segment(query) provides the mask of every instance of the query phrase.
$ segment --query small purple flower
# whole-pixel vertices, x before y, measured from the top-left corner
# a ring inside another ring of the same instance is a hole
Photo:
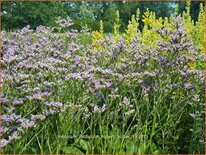
[[[12,102],[13,105],[22,105],[24,103],[24,99],[14,99]]]
[[[10,137],[9,135],[9,141],[15,140],[21,138],[21,137],[16,130]]]
[[[46,102],[45,104],[50,107],[60,108],[63,107],[63,104],[59,102]]]
[[[27,119],[19,121],[21,122],[21,127],[24,128],[31,128],[36,126],[35,122],[34,121],[30,121]]]
[[[104,104],[101,109],[101,110],[103,113],[106,109],[106,104]]]
[[[9,142],[9,141],[5,139],[1,139],[0,142],[0,148],[2,148],[6,146]]]
[[[118,52],[114,51],[112,54],[113,59],[114,58],[118,56]]]
[[[194,87],[194,85],[190,83],[184,83],[184,87],[187,89],[193,89]]]
[[[161,65],[165,65],[168,61],[165,57],[160,57],[158,60],[159,64]]]
[[[40,114],[38,115],[32,115],[31,120],[35,121],[40,120],[41,121],[45,119],[47,117],[44,115]]]
[[[6,98],[1,98],[2,103],[6,103],[10,101]]]
[[[35,56],[36,60],[38,58],[38,54],[35,54],[34,58]]]
[[[98,92],[97,94],[96,92],[96,96],[99,100],[101,98],[101,94]]]
[[[11,131],[17,131],[18,128],[15,126],[11,128]]]
[[[99,112],[100,109],[99,108],[97,105],[95,105],[93,111],[93,113]]]
[[[74,60],[75,62],[75,64],[79,64],[81,60],[79,56],[75,56]]]

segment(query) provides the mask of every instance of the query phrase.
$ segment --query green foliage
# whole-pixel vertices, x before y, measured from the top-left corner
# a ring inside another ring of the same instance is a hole
[[[162,3],[144,2],[140,3],[116,2],[91,2],[93,3],[85,2],[3,2],[2,5],[3,16],[2,17],[3,29],[8,30],[13,30],[22,28],[27,25],[29,25],[33,28],[35,28],[39,25],[50,26],[55,26],[55,20],[58,16],[65,17],[68,15],[74,20],[74,27],[79,30],[86,24],[90,27],[92,31],[99,30],[99,24],[98,24],[100,20],[104,20],[105,30],[106,33],[113,32],[113,25],[115,21],[115,14],[116,10],[119,10],[119,15],[121,16],[121,20],[119,22],[121,25],[120,31],[124,32],[127,27],[128,22],[132,15],[136,13],[137,8],[140,8],[140,12],[144,12],[146,8],[150,8],[153,11],[157,12],[158,17],[163,15],[163,17],[168,16],[169,18],[170,13],[165,10],[170,10],[169,3]],[[143,25],[140,19],[140,27]]]
[[[3,2],[2,7],[3,11],[2,20],[3,25],[3,29],[10,30],[22,28],[27,25],[31,25],[31,28],[35,28],[39,25],[52,26],[54,26],[56,18],[56,17],[60,16],[65,17],[67,16],[67,12],[66,12],[64,7],[64,3],[54,2]]]

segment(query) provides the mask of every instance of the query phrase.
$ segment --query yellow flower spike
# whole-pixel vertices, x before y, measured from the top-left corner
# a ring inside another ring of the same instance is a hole
[[[102,45],[97,41],[104,40],[104,36],[99,32],[97,31],[93,31],[92,34],[92,43],[94,46],[94,50],[100,51],[104,49],[103,48]]]
[[[93,31],[92,34],[92,43],[94,46],[94,50],[100,51],[104,49],[103,48],[101,44],[100,45],[99,41],[104,40],[104,36],[103,32],[104,34],[103,26],[103,22],[104,21],[100,20],[100,28],[99,32],[97,31]]]
[[[104,21],[100,20],[100,33],[102,36],[104,32],[103,28],[104,30],[103,26],[103,22]]]
[[[143,19],[144,25],[142,33],[142,43],[150,46],[153,45],[154,45],[154,49],[157,44],[157,40],[161,40],[162,39],[159,34],[156,33],[156,29],[164,27],[163,26],[164,20],[162,18],[156,19],[156,15],[155,13],[151,11],[151,13],[147,8],[147,10],[143,15]]]
[[[178,15],[179,7],[178,3],[175,7],[175,9],[174,14],[176,18]]]
[[[182,18],[183,22],[183,26],[185,27],[188,34],[188,37],[192,39],[192,34],[194,31],[194,24],[190,15],[190,4],[191,4],[190,0],[187,0],[186,8],[186,12],[184,11],[182,15],[183,19]]]
[[[205,11],[201,2],[200,7],[200,11],[198,17],[198,19],[195,26],[193,34],[193,39],[195,46],[199,47],[200,49],[201,47],[201,51],[204,52],[205,50],[204,46],[205,40],[204,33],[205,27],[204,29],[205,25]]]
[[[137,21],[136,20],[134,15],[132,15],[132,18],[130,22],[129,20],[129,24],[128,24],[125,36],[126,42],[131,43],[132,39],[134,39],[136,34],[137,34],[138,30],[138,25],[139,25]]]

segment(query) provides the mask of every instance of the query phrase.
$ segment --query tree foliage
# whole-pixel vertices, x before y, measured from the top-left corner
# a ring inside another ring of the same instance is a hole
[[[113,32],[113,26],[115,22],[116,17],[115,15],[117,10],[119,10],[121,28],[120,26],[120,32],[124,32],[132,15],[136,13],[137,8],[141,9],[140,10],[140,15],[139,28],[142,29],[144,25],[142,18],[144,12],[148,9],[156,13],[157,18],[162,17],[168,17],[172,15],[174,11],[174,5],[178,3],[179,7],[179,13],[182,13],[185,9],[185,2],[2,2],[2,28],[6,30],[12,30],[22,28],[30,24],[31,28],[35,28],[39,25],[51,26],[55,26],[55,19],[59,16],[63,17],[69,16],[73,19],[74,23],[73,27],[74,27],[80,31],[81,27],[87,25],[92,31],[99,30],[99,21],[103,19],[105,30],[105,32]],[[191,16],[195,22],[198,16],[199,8],[199,2],[191,2]]]

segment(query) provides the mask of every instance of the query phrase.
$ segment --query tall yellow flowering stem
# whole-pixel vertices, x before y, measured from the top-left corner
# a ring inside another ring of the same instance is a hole
[[[92,43],[94,46],[94,50],[98,51],[102,51],[103,49],[102,45],[101,45],[100,41],[103,41],[104,39],[104,33],[103,22],[101,19],[100,24],[100,30],[98,31],[93,31],[92,34]]]
[[[120,36],[119,32],[120,26],[121,26],[120,21],[119,11],[116,11],[116,19],[114,25],[114,37],[116,42],[118,42],[119,38],[119,34]]]

